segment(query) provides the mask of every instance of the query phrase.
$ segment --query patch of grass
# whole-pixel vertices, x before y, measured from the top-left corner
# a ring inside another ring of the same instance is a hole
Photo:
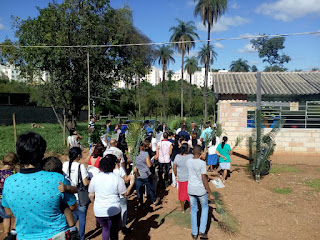
[[[160,223],[164,221],[166,219],[172,220],[175,224],[180,226],[185,227],[190,229],[191,227],[191,216],[188,208],[183,214],[180,210],[181,209],[177,207],[170,212],[166,214],[160,215],[157,219],[158,223]],[[178,208],[179,210],[177,210]],[[179,203],[180,205],[180,202]]]
[[[17,136],[18,136],[24,133],[30,132],[34,132],[38,133],[46,140],[47,144],[47,153],[66,153],[68,149],[66,145],[63,145],[63,132],[59,124],[39,123],[39,125],[45,128],[31,128],[30,123],[25,124],[17,124],[16,128],[17,130]],[[10,151],[15,152],[15,147],[13,130],[13,126],[8,126],[0,125],[0,161],[6,153]],[[84,147],[88,147],[88,143],[87,122],[82,122],[77,124],[77,132],[84,138],[80,141]],[[66,131],[66,140],[69,135]]]
[[[217,192],[213,192],[213,193],[215,197],[216,212],[219,214],[218,219],[218,227],[224,232],[230,235],[236,235],[238,234],[240,225],[239,226],[239,221],[230,213],[228,211],[225,207],[223,202],[221,198],[221,194]]]
[[[310,187],[314,189],[313,190],[320,192],[320,179],[315,179],[307,181],[306,180],[305,184]]]
[[[286,165],[272,165],[271,170],[270,168],[270,173],[276,174],[281,173],[295,173],[300,172],[300,170],[294,166]]]
[[[292,188],[288,187],[282,188],[275,187],[274,189],[273,187],[273,191],[279,194],[285,194],[283,195],[291,194],[293,192]]]

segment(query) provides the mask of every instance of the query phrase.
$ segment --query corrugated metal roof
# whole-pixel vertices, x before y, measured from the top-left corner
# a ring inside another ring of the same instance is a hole
[[[320,94],[320,72],[264,72],[261,74],[262,78],[262,95],[303,95]],[[254,95],[256,92],[256,73],[249,72],[245,73],[227,72],[229,73],[213,73],[214,83],[214,89],[215,93],[224,94],[237,94]]]

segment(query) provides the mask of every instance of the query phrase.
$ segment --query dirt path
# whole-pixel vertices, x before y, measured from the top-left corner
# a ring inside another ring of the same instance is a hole
[[[263,239],[319,239],[320,229],[319,230],[320,212],[320,192],[316,191],[312,188],[306,185],[305,182],[312,179],[320,179],[320,160],[314,159],[310,162],[307,158],[303,159],[295,156],[295,161],[300,164],[295,166],[296,171],[272,173],[262,179],[260,183],[254,182],[250,173],[247,169],[247,161],[236,157],[232,157],[233,171],[231,176],[228,180],[225,188],[217,190],[211,183],[210,185],[211,189],[220,193],[225,206],[228,212],[233,215],[239,224],[239,231],[237,235],[228,235],[217,226],[217,222],[213,219],[209,231],[209,235],[210,239],[254,239],[258,240]],[[145,211],[139,210],[135,210],[136,201],[135,194],[128,199],[128,226],[133,230],[131,234],[124,236],[120,233],[120,239],[165,240],[191,239],[190,235],[191,231],[188,219],[189,209],[182,216],[179,212],[179,204],[177,196],[177,189],[170,187],[166,190],[158,191],[158,195],[162,198],[162,204],[154,209],[148,207]],[[95,230],[95,221],[92,209],[92,204],[90,204],[87,220],[86,235],[88,239],[101,239],[101,230]],[[292,189],[292,193],[286,195],[277,193],[273,189],[277,187],[282,188],[287,187]],[[279,164],[288,163],[289,156],[282,161],[280,156],[278,159],[273,161],[273,168],[277,168]],[[213,216],[219,221],[220,215],[213,209]]]

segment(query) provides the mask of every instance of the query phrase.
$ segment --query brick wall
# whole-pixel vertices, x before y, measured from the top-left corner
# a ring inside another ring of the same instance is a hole
[[[297,153],[306,155],[311,156],[320,156],[320,129],[296,129],[282,128],[276,137],[276,154],[286,154],[290,153],[293,154]],[[248,107],[244,106],[231,106],[230,103],[233,102],[247,102],[244,100],[220,100],[218,104],[218,121],[222,126],[226,130],[224,135],[228,136],[228,142],[232,147],[235,143],[236,137],[240,135],[245,136],[250,136],[255,129],[251,128],[247,128],[247,113]],[[247,151],[247,138],[237,147],[236,151]],[[265,134],[272,129],[266,128],[262,130]]]

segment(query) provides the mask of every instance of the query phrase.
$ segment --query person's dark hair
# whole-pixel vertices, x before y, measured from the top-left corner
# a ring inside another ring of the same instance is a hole
[[[145,140],[146,142],[147,140],[150,144],[152,140],[152,136],[150,135],[146,137]]]
[[[212,141],[212,145],[215,146],[216,144],[216,136],[213,136]]]
[[[163,133],[163,138],[166,139],[168,139],[168,133],[166,132]]]
[[[71,169],[72,163],[80,154],[81,156],[82,150],[78,147],[72,147],[69,151],[69,175],[67,176],[72,177],[70,176],[71,174]]]
[[[28,132],[30,133],[23,134],[19,136],[17,140],[16,147],[17,155],[21,165],[27,165],[29,164],[35,166],[40,166],[46,150],[46,142],[39,134],[32,132]]]
[[[189,149],[188,150],[189,147],[187,143],[183,143],[180,148],[180,152],[182,156],[183,155],[190,152],[188,151]]]
[[[168,135],[170,137],[174,136],[174,133],[173,132],[169,132]]]
[[[74,128],[72,128],[69,130],[70,136],[75,135],[75,133],[76,129]]]
[[[228,139],[225,135],[222,140],[221,146],[222,150],[224,146]]]
[[[99,169],[105,173],[109,173],[114,171],[113,170],[115,167],[117,161],[117,157],[116,156],[112,154],[109,154],[100,160],[99,165]]]
[[[209,128],[211,125],[210,121],[207,121],[206,124],[206,128]]]
[[[197,145],[196,144],[193,148],[193,153],[194,155],[199,154],[201,154],[201,146]]]
[[[187,126],[186,125],[182,125],[181,130],[182,131],[186,131],[187,130]]]
[[[140,143],[142,144],[140,145],[142,150],[143,151],[144,151],[149,148],[150,142],[146,140]]]
[[[179,138],[180,143],[181,142],[185,140],[185,136],[184,135],[180,135]]]
[[[43,166],[43,170],[50,172],[56,172],[61,174],[63,173],[62,168],[62,162],[57,157],[51,156],[44,159],[43,160],[44,165]]]
[[[106,124],[107,126],[110,122],[111,124],[111,120],[106,120]]]
[[[103,157],[103,153],[105,150],[105,149],[104,145],[100,142],[98,143],[97,143],[92,154],[93,158],[102,157]]]
[[[159,133],[163,131],[163,126],[162,125],[158,125],[156,129],[156,133]]]

